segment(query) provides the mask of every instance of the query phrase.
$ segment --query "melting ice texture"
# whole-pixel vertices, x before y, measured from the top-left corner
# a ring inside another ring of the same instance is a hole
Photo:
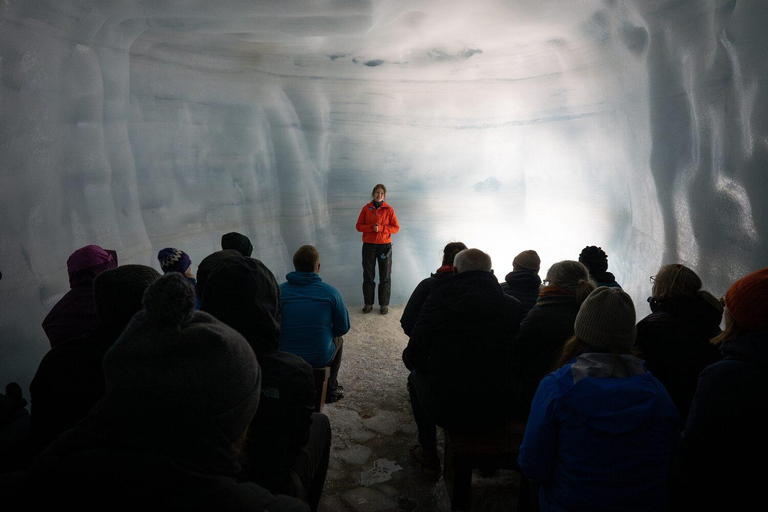
[[[157,264],[156,251],[169,245],[188,251],[195,264],[217,248],[222,233],[234,230],[250,235],[258,256],[282,279],[295,248],[308,242],[319,247],[324,279],[338,287],[352,308],[361,302],[360,238],[353,225],[374,184],[385,183],[403,229],[394,238],[393,303],[405,301],[415,284],[438,266],[443,244],[455,239],[490,252],[500,279],[510,268],[513,254],[532,247],[540,252],[544,270],[556,260],[575,259],[584,245],[601,245],[609,254],[610,269],[635,299],[639,314],[646,314],[647,279],[662,263],[683,261],[697,270],[713,293],[722,293],[732,280],[768,262],[766,179],[768,152],[768,3],[760,0],[521,0],[515,1],[201,0],[5,0],[0,7],[0,195],[0,377],[27,385],[48,345],[39,322],[68,288],[65,261],[72,251],[91,242],[118,251],[121,263]]]

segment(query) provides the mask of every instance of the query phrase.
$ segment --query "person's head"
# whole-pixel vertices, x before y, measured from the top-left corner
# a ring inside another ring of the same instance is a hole
[[[477,270],[488,272],[492,272],[492,262],[489,255],[478,249],[474,248],[471,248],[460,251],[454,258],[454,268],[457,274],[458,273]]]
[[[467,248],[465,244],[461,242],[450,242],[444,247],[443,254],[442,265],[454,265],[454,260],[456,255]]]
[[[535,250],[525,250],[518,254],[513,261],[513,270],[517,271],[522,270],[531,270],[537,273],[539,273],[541,261],[539,256]]]
[[[293,264],[296,271],[301,272],[319,272],[320,268],[320,261],[319,254],[315,247],[311,245],[304,245],[297,250],[293,257]]]
[[[636,335],[634,304],[630,296],[618,288],[598,287],[582,303],[574,323],[574,332],[576,336],[590,347],[613,353],[629,353],[634,343]]]
[[[652,295],[655,299],[660,300],[681,296],[690,295],[694,295],[701,290],[702,284],[701,280],[697,274],[691,269],[681,264],[669,264],[661,266],[655,277],[652,291]]]
[[[205,257],[198,266],[197,279],[197,296],[201,298],[203,296],[207,279],[211,272],[219,263],[221,261],[227,258],[238,257],[243,256],[237,250],[231,249],[227,249],[225,250],[217,251]]]
[[[242,334],[257,354],[262,352],[279,349],[281,308],[279,287],[271,271],[261,262],[255,259],[239,256],[222,259],[213,269],[207,279],[202,297],[201,310],[211,314]]]
[[[725,309],[726,329],[718,336],[711,341],[714,343],[726,343],[732,341],[742,335],[748,333],[768,330],[768,266],[750,274],[738,280],[729,288],[724,297]]]
[[[385,199],[387,191],[386,187],[382,184],[378,184],[373,187],[372,194],[372,199],[378,202],[382,201]]]
[[[223,235],[221,239],[221,244],[222,250],[234,249],[242,255],[246,257],[251,257],[253,250],[252,244],[248,237],[242,234],[235,232],[231,232]]]
[[[177,272],[162,276],[146,290],[143,300],[143,310],[135,315],[118,340],[106,354],[103,363],[106,393],[88,421],[115,436],[148,452],[168,454],[218,469],[232,470],[238,466],[234,456],[234,446],[253,418],[259,402],[260,370],[253,350],[239,333],[208,314],[195,311],[195,292],[188,280]]]
[[[547,286],[555,286],[574,296],[577,304],[580,305],[595,288],[595,285],[590,278],[589,271],[583,264],[572,260],[565,260],[554,264],[549,268],[545,279]]]
[[[595,275],[606,272],[608,267],[607,254],[600,247],[592,246],[586,246],[579,255],[579,262],[585,265],[589,269],[590,274]]]
[[[189,275],[191,271],[191,260],[188,254],[178,249],[169,247],[160,250],[157,257],[164,274],[172,272],[177,272],[182,274]]]
[[[161,276],[154,268],[142,265],[124,265],[114,269],[108,270],[98,275],[94,281],[93,290],[97,316],[99,324],[103,327],[109,327],[121,332],[136,312],[142,310],[142,299],[146,289]]]
[[[73,252],[67,260],[67,266],[70,284],[71,288],[85,282],[90,282],[99,274],[104,271],[117,267],[118,262],[116,252],[112,250],[106,250],[97,245],[87,245]]]

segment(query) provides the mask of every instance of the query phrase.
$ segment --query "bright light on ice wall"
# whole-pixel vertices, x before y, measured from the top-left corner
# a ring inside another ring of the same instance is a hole
[[[597,0],[439,1],[167,1],[9,0],[0,5],[0,195],[0,377],[27,385],[48,345],[39,322],[67,289],[65,262],[71,251],[92,242],[118,251],[121,263],[157,264],[156,251],[169,245],[186,250],[195,264],[217,248],[222,233],[234,230],[248,234],[258,256],[281,278],[290,268],[290,256],[301,244],[312,243],[320,249],[324,279],[340,289],[351,308],[361,303],[360,237],[353,225],[375,182],[385,182],[403,228],[394,238],[393,302],[404,302],[417,282],[438,267],[444,243],[457,239],[491,253],[498,278],[502,279],[517,251],[534,248],[542,255],[542,273],[556,260],[575,259],[585,245],[600,245],[608,252],[610,267],[644,315],[648,276],[661,264],[680,260],[695,267],[713,293],[722,293],[731,281],[768,261],[765,237],[768,214],[765,171],[768,161],[768,40],[768,4],[759,1]]]

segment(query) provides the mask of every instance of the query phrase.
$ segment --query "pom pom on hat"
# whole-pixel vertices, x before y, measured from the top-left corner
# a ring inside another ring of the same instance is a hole
[[[177,272],[184,274],[190,266],[191,262],[190,257],[184,252],[178,249],[172,248],[165,248],[158,252],[158,259],[164,273]]]
[[[169,273],[154,282],[145,292],[142,302],[148,321],[154,321],[163,323],[169,326],[178,326],[190,319],[195,310],[196,297],[194,288],[184,276],[177,273]]]
[[[736,281],[727,291],[725,297],[725,305],[731,315],[740,327],[752,331],[758,331],[768,328],[768,266],[750,274]]]

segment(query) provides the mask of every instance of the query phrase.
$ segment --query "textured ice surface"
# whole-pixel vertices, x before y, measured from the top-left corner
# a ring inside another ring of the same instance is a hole
[[[385,182],[403,228],[394,239],[393,302],[403,302],[418,281],[438,266],[441,246],[453,239],[491,252],[499,278],[510,269],[512,256],[523,249],[537,248],[544,264],[575,257],[583,246],[594,243],[608,250],[611,268],[644,313],[649,277],[662,262],[682,261],[693,265],[713,292],[721,294],[733,279],[768,262],[766,172],[768,162],[768,3],[761,0],[588,0],[446,1],[154,0],[6,0],[0,4],[0,366],[2,381],[18,380],[25,388],[48,345],[39,322],[67,289],[65,259],[75,248],[92,243],[118,250],[121,262],[157,265],[155,253],[166,245],[185,249],[196,263],[216,248],[221,234],[235,229],[252,237],[256,253],[281,279],[297,246],[311,242],[321,250],[324,278],[339,288],[351,306],[360,303],[360,238],[353,224],[374,183]]]

